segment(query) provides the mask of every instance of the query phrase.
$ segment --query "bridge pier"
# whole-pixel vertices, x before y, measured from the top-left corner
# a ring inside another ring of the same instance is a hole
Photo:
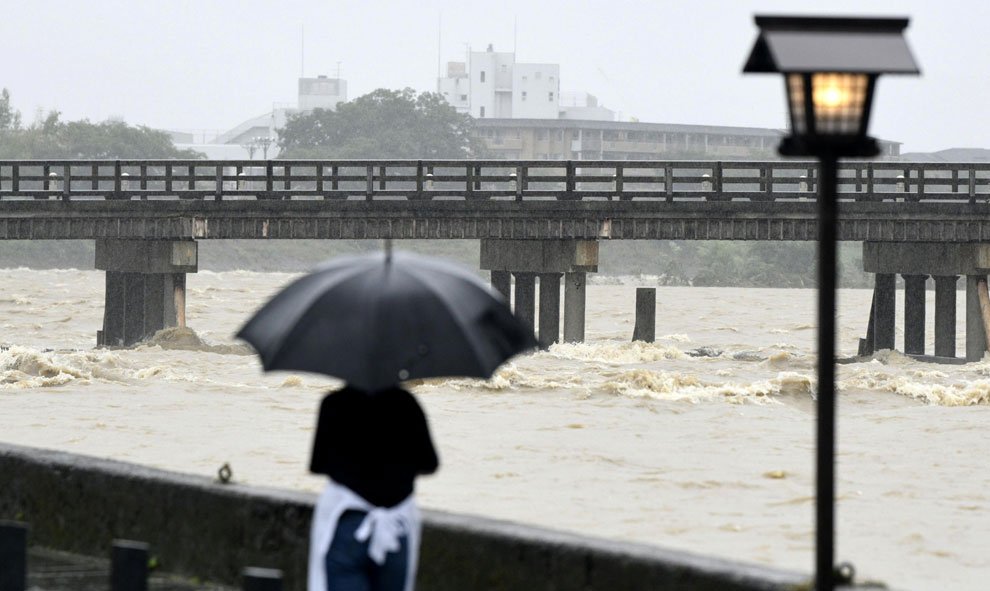
[[[96,241],[96,268],[105,271],[106,288],[103,329],[97,332],[97,346],[129,346],[164,328],[185,325],[186,273],[198,271],[196,241],[187,240],[101,239]]]
[[[986,280],[986,274],[968,274],[966,278],[966,360],[970,362],[981,360],[987,350],[987,338],[980,308],[979,291],[979,283]]]
[[[904,353],[909,354],[924,355],[925,351],[926,287],[927,275],[904,275]]]
[[[935,357],[956,357],[956,293],[958,277],[954,275],[934,276],[935,286]]]
[[[565,273],[565,288],[564,292],[565,300],[564,328],[563,333],[564,342],[583,342],[585,334],[586,284],[586,273],[582,272]]]
[[[879,349],[894,348],[894,298],[896,273],[904,277],[904,354],[919,356],[925,355],[926,312],[925,307],[927,278],[932,275],[935,285],[934,356],[937,361],[948,361],[956,357],[956,287],[959,274],[966,276],[966,361],[981,360],[987,350],[986,328],[980,305],[980,281],[985,282],[990,266],[990,244],[954,243],[916,243],[864,242],[863,249],[864,270],[875,274],[875,284],[872,327],[864,341],[861,354],[869,355]]]
[[[517,272],[512,274],[515,276],[514,299],[515,306],[514,311],[518,318],[532,330],[535,326],[536,274],[531,272]]]
[[[560,340],[560,284],[562,273],[539,273],[539,324],[538,339],[540,346],[546,348]]]
[[[490,270],[493,287],[505,295],[509,290],[508,280],[510,273],[515,279],[513,311],[530,326],[539,329],[538,339],[543,348],[560,341],[560,283],[563,275],[565,281],[564,298],[564,340],[570,342],[583,341],[585,320],[585,277],[587,272],[596,272],[598,261],[598,241],[567,240],[482,239],[481,244],[481,269]],[[537,325],[536,300],[536,281],[539,277],[539,308]]]

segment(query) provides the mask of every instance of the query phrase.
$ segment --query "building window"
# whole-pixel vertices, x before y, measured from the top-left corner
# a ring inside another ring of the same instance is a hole
[[[483,118],[485,117],[485,108],[486,107],[482,106],[480,108],[480,117]]]
[[[555,77],[554,76],[550,76],[549,78],[549,82],[552,83],[555,81]]]
[[[548,100],[551,102],[555,101],[554,100],[554,92],[552,91],[551,90],[548,94]]]
[[[464,94],[460,95],[460,100],[463,101],[467,101],[468,99],[468,95]]]
[[[523,75],[521,79],[522,83],[527,83],[528,79],[528,77]]]
[[[534,77],[536,80],[540,80],[542,77],[542,73],[538,71],[536,72],[535,73]]]
[[[485,71],[481,71],[480,74],[480,82],[484,83],[485,81],[486,76],[485,75]]]
[[[521,94],[521,101],[526,101],[527,97],[527,93],[526,91],[522,91]]]

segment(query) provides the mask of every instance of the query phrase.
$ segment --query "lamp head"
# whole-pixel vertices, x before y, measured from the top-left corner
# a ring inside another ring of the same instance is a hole
[[[782,73],[784,77],[790,120],[791,135],[783,140],[779,151],[785,155],[817,155],[828,153],[838,156],[875,156],[879,151],[877,142],[867,134],[876,80],[883,73],[918,74],[918,69],[902,34],[909,20],[896,18],[773,17],[756,16],[760,34],[744,69],[744,73]]]

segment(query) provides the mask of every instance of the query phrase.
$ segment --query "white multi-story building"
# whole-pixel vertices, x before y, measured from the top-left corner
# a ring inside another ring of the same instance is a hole
[[[460,112],[469,114],[475,118],[511,119],[515,118],[556,119],[560,116],[560,97],[559,64],[517,63],[513,52],[496,52],[490,44],[485,52],[470,52],[468,62],[449,62],[447,76],[438,80],[438,90],[450,104]]]

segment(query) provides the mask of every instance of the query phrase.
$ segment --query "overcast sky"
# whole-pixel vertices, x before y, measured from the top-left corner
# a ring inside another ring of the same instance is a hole
[[[0,25],[0,86],[10,89],[13,102],[29,123],[40,110],[57,109],[68,119],[121,117],[129,123],[179,130],[225,130],[250,117],[270,111],[274,103],[295,103],[298,75],[336,75],[339,66],[351,99],[380,87],[435,90],[438,62],[462,61],[467,47],[482,51],[489,43],[502,52],[517,47],[517,61],[560,64],[561,90],[594,93],[604,105],[641,121],[782,128],[785,120],[783,85],[778,76],[739,74],[756,35],[753,14],[820,14],[824,5],[833,14],[910,16],[907,37],[922,70],[922,77],[881,77],[870,133],[904,143],[903,151],[927,151],[953,147],[990,147],[990,0],[815,1],[797,0],[586,0],[395,1],[373,0],[199,0],[193,1],[121,0],[4,2]]]

